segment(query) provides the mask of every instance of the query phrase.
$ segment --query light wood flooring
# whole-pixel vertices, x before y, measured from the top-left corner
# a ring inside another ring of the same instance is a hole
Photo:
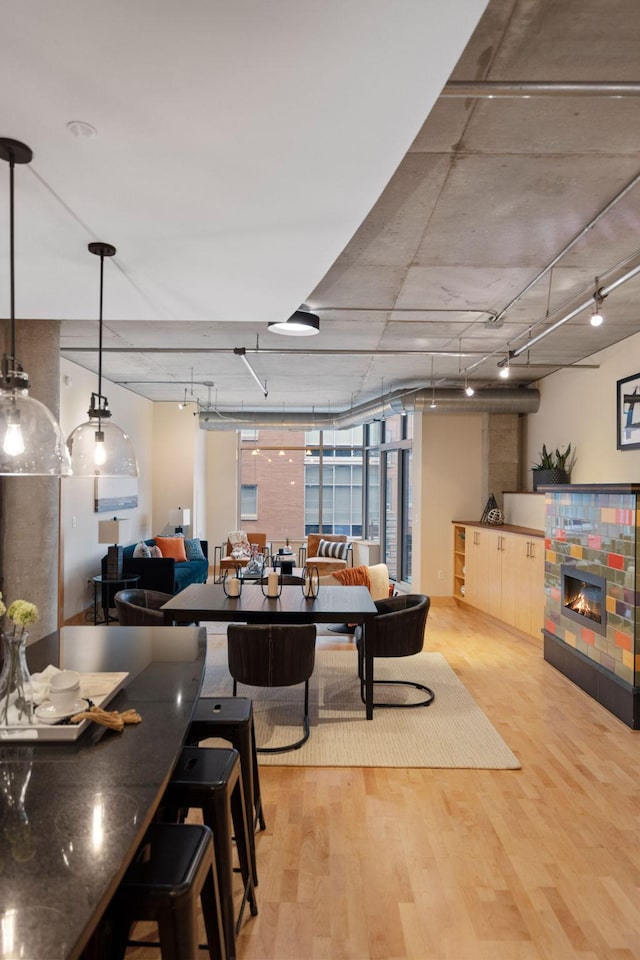
[[[540,644],[517,637],[486,618],[458,607],[431,607],[424,648],[442,653],[519,759],[521,771],[355,768],[260,768],[267,830],[257,835],[259,916],[246,915],[238,944],[239,960],[601,960],[640,959],[640,732],[631,731],[543,661]],[[127,960],[145,960],[159,954],[145,948],[130,948]]]

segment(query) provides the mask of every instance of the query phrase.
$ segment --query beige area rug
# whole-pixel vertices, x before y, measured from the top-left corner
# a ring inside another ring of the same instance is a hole
[[[260,764],[306,766],[351,766],[518,769],[519,762],[441,654],[423,652],[413,657],[376,661],[376,676],[381,679],[414,679],[434,689],[437,697],[429,707],[412,709],[377,709],[371,722],[366,720],[364,704],[360,701],[356,651],[352,648],[343,650],[318,649],[309,694],[310,738],[300,749],[286,753],[258,755]],[[287,688],[257,688],[238,685],[238,695],[253,698],[258,746],[271,747],[293,742],[302,736],[304,685]],[[210,642],[203,696],[232,695],[232,682],[227,666],[226,643],[216,636],[214,644]],[[383,686],[374,691],[379,699],[420,699],[420,690]]]

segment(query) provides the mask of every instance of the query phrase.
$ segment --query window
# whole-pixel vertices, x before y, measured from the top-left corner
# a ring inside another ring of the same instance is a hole
[[[256,484],[241,484],[241,495],[240,516],[242,520],[257,519],[258,514],[257,509],[258,488]]]

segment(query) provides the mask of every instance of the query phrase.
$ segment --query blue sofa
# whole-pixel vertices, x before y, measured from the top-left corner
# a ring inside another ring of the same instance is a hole
[[[209,568],[209,561],[195,560],[180,562],[168,557],[147,559],[133,557],[136,543],[123,547],[123,575],[128,576],[139,575],[138,588],[159,591],[173,595],[179,592],[192,583],[207,583]],[[199,540],[205,557],[208,557],[208,540]],[[107,559],[105,555],[102,559],[102,576],[107,577]],[[150,547],[156,543],[152,538],[144,541]]]

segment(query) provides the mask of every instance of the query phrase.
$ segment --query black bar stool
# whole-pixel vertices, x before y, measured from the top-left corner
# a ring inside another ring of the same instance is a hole
[[[228,960],[216,871],[212,831],[208,827],[194,824],[152,823],[133,861],[129,866],[109,907],[107,915],[113,941],[109,954],[111,958],[124,956],[127,945],[160,946],[162,960],[198,960],[197,903],[200,898],[211,960]],[[159,931],[159,943],[128,940],[131,924],[143,920],[156,921]]]
[[[187,744],[195,745],[209,738],[220,738],[228,741],[239,752],[245,798],[245,803],[248,819],[251,810],[254,830],[259,824],[261,831],[266,829],[262,806],[253,717],[252,699],[243,697],[201,697],[197,702],[187,736]],[[250,846],[254,886],[258,884],[255,839],[251,830]]]
[[[213,832],[217,873],[227,953],[230,958],[235,958],[235,943],[242,921],[245,905],[248,900],[252,916],[258,913],[252,874],[250,850],[250,837],[254,835],[246,812],[239,754],[235,749],[217,748],[183,747],[161,805],[171,808],[200,808],[205,823]],[[234,911],[233,894],[232,838],[234,834],[243,885],[243,895],[237,918]]]

